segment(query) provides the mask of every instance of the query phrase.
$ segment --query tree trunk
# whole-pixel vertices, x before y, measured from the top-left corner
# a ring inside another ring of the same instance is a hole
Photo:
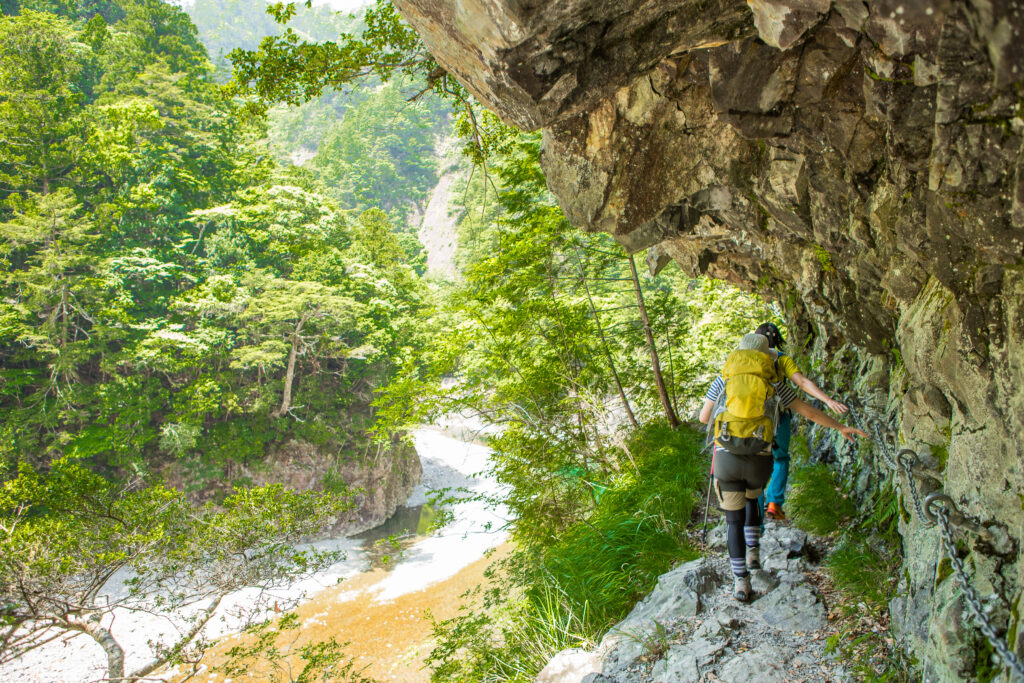
[[[632,410],[618,374],[610,349],[595,306],[593,302],[580,256],[577,250],[577,259],[578,265],[590,308],[594,318],[605,355],[608,361],[614,380],[619,395],[630,422],[635,429],[639,428],[639,424]]]
[[[72,628],[88,635],[103,648],[107,656],[107,680],[116,681],[124,679],[124,651],[113,637],[109,630],[101,626],[97,620],[87,622],[73,622]]]
[[[300,341],[300,335],[304,324],[309,318],[309,314],[304,314],[299,320],[295,329],[291,336],[292,343],[286,372],[285,383],[283,391],[282,402],[280,408],[272,413],[272,417],[279,418],[288,412],[291,406],[291,398],[297,352]]]
[[[669,398],[664,381],[657,352],[646,309],[633,256],[629,254],[628,260],[642,323],[650,355],[656,388],[665,413],[670,425],[674,428],[678,427],[680,423]]]
[[[168,663],[172,659],[180,655],[213,617],[217,608],[223,599],[223,594],[213,597],[207,607],[195,617],[191,628],[179,638],[177,642],[154,660],[133,672],[129,677],[131,679],[144,678],[154,671]]]

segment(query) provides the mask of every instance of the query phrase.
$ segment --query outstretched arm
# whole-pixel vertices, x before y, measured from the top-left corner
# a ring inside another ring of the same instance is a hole
[[[705,398],[704,404],[701,410],[699,415],[699,419],[701,423],[707,424],[710,418],[714,403],[714,402]]]
[[[799,399],[796,399],[787,406],[795,412],[820,425],[840,431],[847,440],[854,442],[854,435],[858,435],[864,437],[869,437],[866,433],[856,428],[843,425],[837,421],[814,407]]]
[[[834,411],[839,414],[844,414],[848,411],[848,407],[844,404],[834,400],[819,388],[815,383],[800,372],[795,372],[790,377],[794,384],[808,394],[824,402]]]

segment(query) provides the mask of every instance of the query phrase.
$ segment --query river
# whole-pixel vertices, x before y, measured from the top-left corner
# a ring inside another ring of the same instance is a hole
[[[415,488],[405,506],[380,528],[353,538],[325,539],[314,546],[345,551],[345,560],[275,593],[281,604],[300,600],[298,612],[303,624],[301,642],[332,637],[352,643],[345,650],[376,679],[413,682],[430,680],[420,667],[431,628],[422,615],[427,608],[438,618],[455,615],[459,594],[483,581],[484,555],[506,542],[506,509],[489,507],[472,494],[502,495],[499,484],[483,474],[488,468],[489,449],[481,445],[455,439],[431,429],[418,429],[412,436],[423,465],[423,482]],[[100,647],[87,636],[77,635],[52,642],[0,668],[0,680],[45,683],[101,680],[105,677],[105,658]],[[126,664],[129,671],[149,661],[152,651],[149,641],[171,641],[182,620],[126,611],[116,614],[110,629],[126,651]],[[238,608],[252,602],[252,592],[240,591],[226,598],[205,632],[208,638],[225,639],[239,631]],[[446,488],[463,499],[451,506],[453,520],[437,533],[422,533],[434,512],[426,505],[428,491]],[[408,529],[411,533],[397,550],[373,541]],[[199,680],[225,680],[206,670]],[[216,650],[209,659],[218,662]]]

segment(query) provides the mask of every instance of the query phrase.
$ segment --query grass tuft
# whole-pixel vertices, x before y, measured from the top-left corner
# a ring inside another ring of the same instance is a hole
[[[818,535],[828,535],[841,528],[844,522],[855,515],[856,508],[853,502],[840,491],[832,471],[822,464],[816,464],[793,469],[793,485],[789,500],[789,508],[795,523],[806,530]]]
[[[870,537],[850,535],[844,538],[828,557],[827,564],[828,570],[836,586],[849,600],[851,609],[855,610],[865,602],[877,612],[885,610],[894,592],[896,579],[894,572],[898,565],[898,560],[886,549],[880,548],[871,541],[878,541]]]

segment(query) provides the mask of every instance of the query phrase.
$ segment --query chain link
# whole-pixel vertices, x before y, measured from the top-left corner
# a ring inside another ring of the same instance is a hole
[[[971,585],[962,561],[957,554],[950,521],[950,509],[944,505],[937,506],[934,514],[938,521],[942,542],[955,574],[960,583],[965,600],[979,623],[980,629],[1007,666],[1024,680],[1024,664],[999,636],[997,631],[985,613],[984,606],[976,589]]]
[[[893,457],[889,444],[876,420],[866,425],[855,410],[851,408],[850,413],[853,420],[862,431],[871,431],[875,440],[880,446],[880,455],[890,469],[900,471],[904,474],[919,520],[927,528],[934,526],[934,522],[930,521],[924,510],[920,494],[913,476],[911,467],[916,457],[915,453],[908,449],[901,450]]]
[[[912,461],[910,456],[916,456],[913,451],[906,449],[902,449],[896,456],[900,467],[905,475],[908,485],[919,520],[925,528],[929,528],[935,525],[935,522],[930,520],[929,516],[925,512],[920,495],[916,485],[910,465]]]
[[[874,437],[875,441],[881,445],[880,454],[882,458],[891,469],[897,469],[897,464],[892,460],[891,455],[888,451],[888,444],[880,433],[878,426],[876,422],[872,422],[868,424],[859,416],[859,412],[850,405],[849,412],[855,424],[862,431],[867,432],[870,430]]]
[[[978,621],[980,629],[1007,666],[1020,680],[1024,680],[1024,664],[1001,638],[985,612],[984,605],[976,589],[971,585],[963,563],[957,554],[952,528],[954,524],[976,532],[983,536],[989,536],[984,528],[965,519],[948,495],[937,492],[929,495],[923,503],[911,470],[917,456],[911,449],[901,449],[893,458],[888,442],[884,437],[877,422],[872,421],[867,427],[851,406],[850,416],[862,431],[870,430],[879,445],[882,458],[891,469],[901,471],[905,476],[920,523],[927,529],[939,525],[941,542],[959,582],[966,602]]]

